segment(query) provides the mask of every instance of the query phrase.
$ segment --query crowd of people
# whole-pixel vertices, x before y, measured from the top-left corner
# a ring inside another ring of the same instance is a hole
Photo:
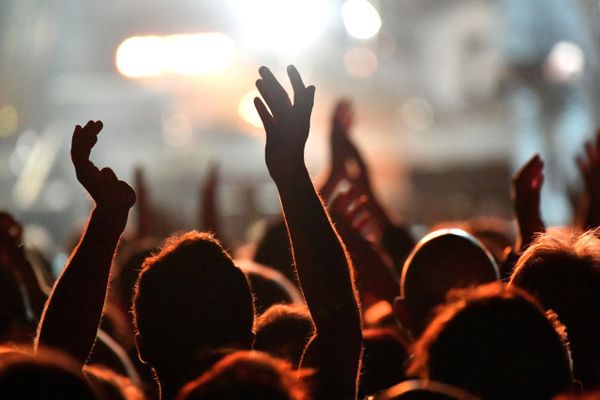
[[[268,68],[261,66],[256,86],[261,96],[253,101],[266,131],[265,162],[281,200],[281,218],[272,221],[255,247],[252,259],[233,260],[225,246],[216,198],[217,176],[211,171],[204,187],[199,229],[157,239],[147,187],[139,173],[132,188],[109,168],[98,168],[89,158],[104,124],[97,120],[74,128],[70,152],[77,179],[94,202],[87,225],[59,277],[55,280],[40,254],[23,246],[23,228],[7,209],[0,214],[0,399],[160,399],[165,400],[276,399],[585,399],[600,398],[600,236],[600,137],[586,145],[578,162],[586,189],[572,226],[546,230],[540,210],[544,162],[536,155],[513,177],[513,198],[517,229],[516,237],[499,221],[459,221],[415,239],[408,226],[394,223],[373,193],[368,167],[350,136],[354,112],[348,100],[339,102],[333,113],[331,135],[331,168],[327,180],[315,190],[304,160],[316,87],[306,85],[293,65],[287,69],[294,95],[290,96]],[[138,207],[135,234],[122,237],[132,207]]]

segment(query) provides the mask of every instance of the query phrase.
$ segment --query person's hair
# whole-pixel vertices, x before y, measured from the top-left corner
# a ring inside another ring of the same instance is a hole
[[[302,303],[303,299],[302,295],[296,286],[280,272],[268,266],[262,265],[250,260],[235,260],[236,265],[245,273],[248,278],[252,292],[254,296],[256,313],[258,314],[262,313],[272,306],[278,304]]]
[[[600,334],[600,240],[597,236],[599,231],[589,231],[582,234],[569,229],[552,229],[545,234],[539,235],[518,260],[509,283],[526,290],[539,300],[546,309],[550,309],[557,313],[562,323],[566,325],[573,355],[575,375],[581,380],[586,388],[590,387],[600,388],[600,348],[598,341]]]
[[[308,398],[308,392],[301,380],[296,376],[296,372],[285,362],[272,357],[265,353],[254,351],[238,351],[227,356],[215,364],[212,368],[196,379],[183,386],[180,391],[177,400],[220,400],[239,399],[268,400],[303,400]]]
[[[295,367],[299,365],[305,346],[314,333],[314,326],[307,307],[304,305],[276,305],[271,307],[265,312],[257,318],[255,327],[256,333],[254,348],[268,353],[279,358],[287,360]]]
[[[209,233],[191,231],[168,238],[159,253],[145,260],[136,285],[133,303],[134,324],[141,340],[140,354],[152,364],[162,362],[181,363],[182,356],[224,347],[247,348],[251,346],[254,317],[253,299],[246,276],[233,262],[217,240]]]
[[[418,374],[421,378],[435,380],[458,386],[487,399],[506,399],[511,398],[546,399],[568,388],[572,380],[570,356],[564,336],[564,327],[557,328],[559,322],[549,320],[540,305],[527,293],[513,287],[504,287],[500,282],[471,289],[455,290],[449,296],[449,301],[439,311],[415,346],[415,355],[408,374]]]
[[[85,376],[94,389],[96,393],[101,393],[103,398],[114,400],[144,400],[145,397],[141,389],[134,385],[132,381],[128,378],[118,374],[112,370],[99,364],[93,365],[85,365],[83,372]]]
[[[80,368],[76,362],[66,355],[56,351],[39,348],[35,357],[26,353],[14,350],[2,349],[0,353],[0,397],[4,400],[43,399],[65,399],[84,400],[102,398],[96,395],[91,387],[83,376]]]
[[[498,268],[492,257],[479,241],[465,231],[454,229],[443,229],[431,233],[421,239],[407,259],[403,268],[400,283],[400,295],[403,300],[408,312],[411,333],[416,337],[424,330],[431,318],[435,307],[444,303],[447,293],[454,288],[462,288],[498,280],[499,276]]]

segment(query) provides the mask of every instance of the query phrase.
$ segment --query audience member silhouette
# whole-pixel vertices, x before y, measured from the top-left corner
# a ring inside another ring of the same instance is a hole
[[[510,284],[523,289],[535,296],[546,309],[556,312],[561,322],[565,324],[573,356],[575,375],[581,381],[585,389],[600,389],[600,265],[600,240],[596,231],[589,231],[582,234],[569,229],[552,229],[545,234],[538,236],[520,257],[510,280]]]

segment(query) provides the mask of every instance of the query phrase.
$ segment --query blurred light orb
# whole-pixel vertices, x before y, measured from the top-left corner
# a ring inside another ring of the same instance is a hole
[[[13,135],[16,131],[18,127],[19,123],[19,117],[17,112],[13,106],[9,105],[4,105],[6,106],[0,107],[0,138],[4,138]]]
[[[400,111],[403,120],[407,127],[415,131],[424,131],[430,128],[434,122],[434,110],[430,103],[423,99],[414,97],[407,100],[402,106]]]
[[[263,126],[262,122],[258,113],[254,105],[254,97],[260,97],[260,93],[256,90],[252,90],[245,94],[241,99],[238,106],[238,112],[240,117],[247,123],[254,127],[258,128],[262,128]]]
[[[546,60],[545,66],[547,75],[550,80],[560,83],[570,81],[580,76],[583,72],[585,64],[585,55],[581,48],[575,43],[567,41],[560,41],[554,45]]]
[[[378,58],[374,51],[372,49],[365,47],[354,47],[346,52],[344,56],[344,64],[347,71],[350,76],[361,79],[365,79],[368,78],[374,74],[378,68],[379,63]]]
[[[373,5],[368,0],[347,0],[342,6],[341,12],[345,28],[350,36],[359,39],[368,39],[374,37],[380,30],[382,23],[381,17]]]
[[[305,49],[319,38],[327,26],[331,15],[327,2],[320,0],[256,0],[252,1],[242,0],[234,2],[234,9],[242,27],[242,34],[246,46],[255,50],[269,50],[284,53],[295,52]]]
[[[199,34],[183,34],[163,36],[137,36],[126,39],[118,48],[116,54],[116,63],[118,71],[124,76],[135,78],[153,77],[165,74],[173,74],[187,76],[208,75],[217,73],[227,68],[234,62],[235,48],[233,41],[226,35],[222,33],[201,33]]]
[[[116,63],[118,71],[125,76],[135,78],[159,76],[166,68],[166,61],[164,57],[163,38],[156,36],[141,36],[129,38],[122,42],[118,48],[116,54]]]

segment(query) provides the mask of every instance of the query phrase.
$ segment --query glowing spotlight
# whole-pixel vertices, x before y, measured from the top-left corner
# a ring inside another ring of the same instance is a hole
[[[134,78],[151,77],[169,73],[188,76],[213,74],[222,71],[233,63],[235,50],[233,42],[227,35],[220,33],[203,33],[201,34],[193,34],[171,35],[162,37],[156,36],[142,36],[126,39],[119,47],[116,54],[116,62],[119,72],[125,76]]]
[[[263,128],[262,122],[258,114],[254,105],[254,98],[261,96],[257,90],[252,90],[244,95],[241,99],[238,106],[238,112],[240,116],[244,121],[257,128]]]
[[[369,39],[376,35],[380,30],[382,23],[380,15],[371,3],[366,0],[347,0],[342,6],[342,10],[341,11],[344,24],[347,31],[352,37],[359,39]]]
[[[167,68],[169,72],[183,75],[196,75],[213,74],[223,70],[232,64],[234,59],[234,46],[233,42],[227,35],[220,33],[208,33],[204,34],[178,35],[167,36],[165,39],[165,48],[167,52]]]
[[[356,78],[365,79],[374,74],[378,68],[378,59],[374,51],[366,47],[356,47],[347,51],[344,56],[344,64],[349,75],[350,75]]]
[[[163,39],[157,36],[144,36],[140,37],[132,37],[125,40],[119,47],[116,54],[116,64],[119,72],[125,76],[135,78],[156,76],[162,74],[166,67],[166,60],[164,56]]]
[[[580,76],[584,70],[585,62],[585,56],[582,50],[577,44],[566,41],[562,41],[555,44],[547,58],[545,64],[546,73],[549,79],[559,83],[570,81]]]
[[[233,2],[234,10],[238,15],[242,29],[242,36],[247,47],[257,50],[271,50],[281,52],[294,52],[302,50],[315,41],[325,30],[331,15],[331,11],[327,3],[320,0],[256,0]]]
[[[6,137],[10,136],[15,133],[18,127],[19,119],[18,114],[14,107],[7,105],[0,108],[0,138]]]

